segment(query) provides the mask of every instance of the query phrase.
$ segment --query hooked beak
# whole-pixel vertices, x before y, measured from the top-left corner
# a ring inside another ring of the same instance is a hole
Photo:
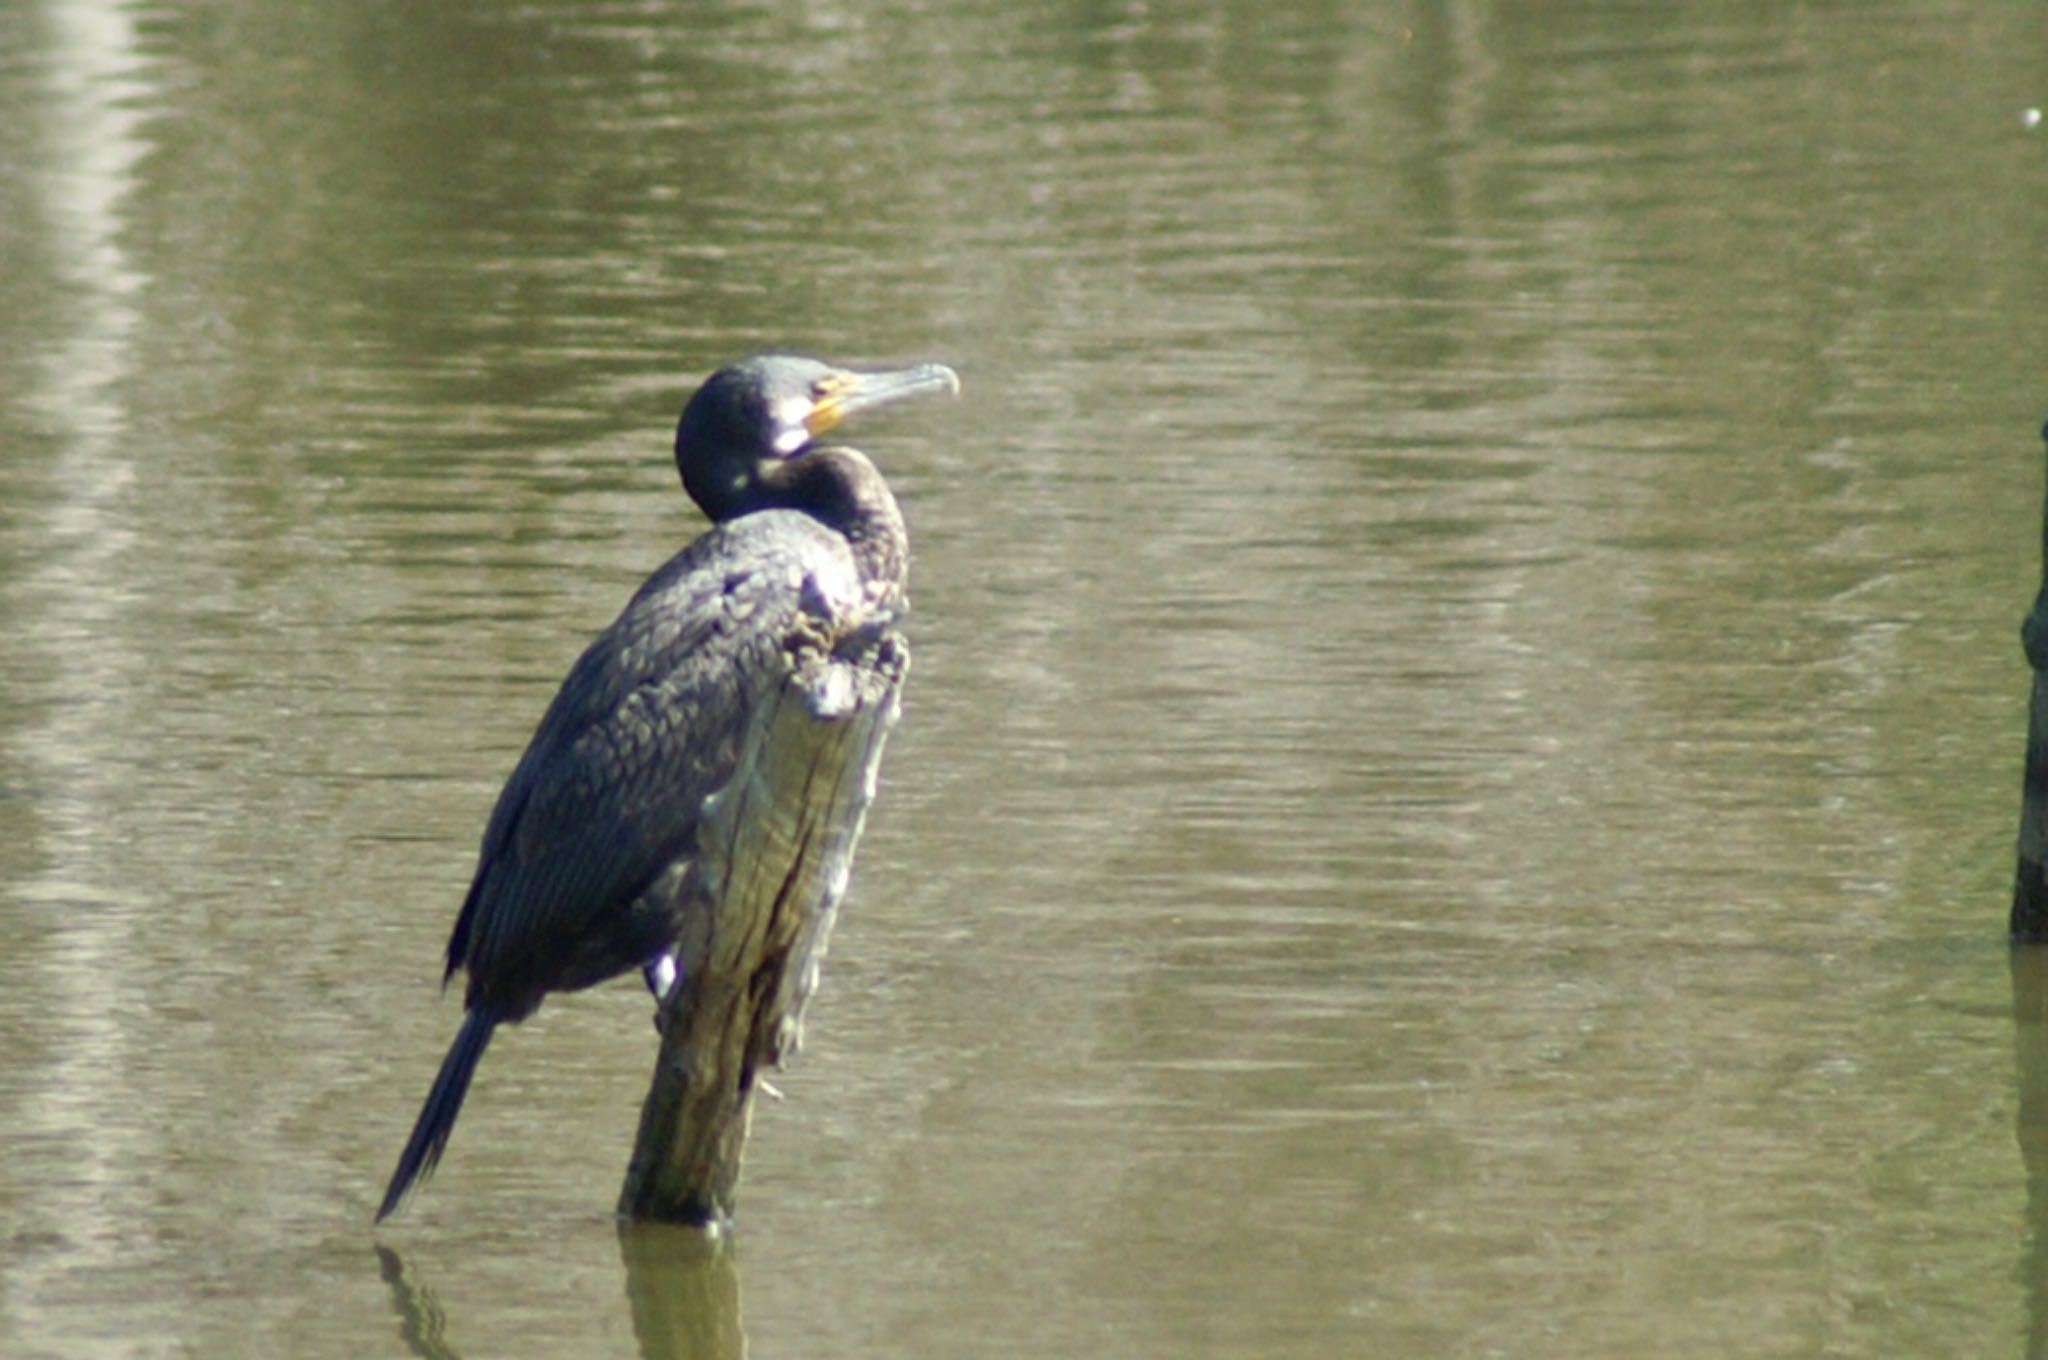
[[[812,390],[813,406],[801,421],[808,434],[814,438],[831,430],[851,415],[928,393],[958,394],[960,381],[953,369],[942,364],[931,363],[905,369],[871,373],[858,373],[842,370],[820,381]]]

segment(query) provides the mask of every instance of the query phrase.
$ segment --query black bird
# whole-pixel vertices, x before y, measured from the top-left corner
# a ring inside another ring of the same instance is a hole
[[[531,1015],[549,992],[583,989],[639,967],[659,999],[673,979],[673,943],[692,898],[689,871],[705,800],[729,782],[748,722],[749,676],[820,612],[852,628],[886,619],[904,607],[908,541],[899,509],[883,477],[860,451],[816,441],[851,414],[919,394],[959,389],[953,370],[934,364],[890,372],[854,373],[804,358],[765,355],[713,373],[688,402],[676,430],[675,455],[684,488],[714,525],[653,575],[575,663],[502,791],[484,832],[478,868],[448,943],[444,982],[467,970],[466,1017],[439,1070],[377,1214],[381,1222],[438,1162],[493,1030]]]

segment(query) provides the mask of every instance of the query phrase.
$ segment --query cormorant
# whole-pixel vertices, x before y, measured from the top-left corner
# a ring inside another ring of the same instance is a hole
[[[897,504],[879,472],[860,451],[816,440],[852,414],[918,394],[959,389],[954,371],[935,364],[888,372],[854,373],[804,358],[764,355],[718,370],[688,400],[676,430],[675,457],[684,488],[714,525],[656,572],[574,664],[499,796],[483,835],[479,864],[447,946],[444,982],[467,970],[466,1017],[439,1070],[377,1214],[380,1222],[437,1163],[494,1027],[531,1015],[549,992],[582,989],[640,967],[659,1000],[673,980],[673,940],[692,901],[689,871],[704,805],[732,776],[749,717],[750,677],[820,612],[855,627],[885,619],[904,607],[908,540]]]

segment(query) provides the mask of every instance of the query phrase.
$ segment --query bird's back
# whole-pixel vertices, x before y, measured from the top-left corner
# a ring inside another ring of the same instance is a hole
[[[708,531],[651,577],[575,663],[503,790],[485,831],[478,870],[449,942],[448,971],[469,970],[469,998],[514,1019],[533,1010],[545,992],[589,986],[641,965],[670,945],[678,912],[687,909],[688,866],[705,800],[730,781],[743,742],[759,675],[778,653],[804,633],[864,624],[859,572],[845,538],[805,514],[770,509],[735,519]]]

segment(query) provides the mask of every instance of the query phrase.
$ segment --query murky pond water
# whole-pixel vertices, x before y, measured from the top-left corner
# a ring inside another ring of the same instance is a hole
[[[2048,1065],[2041,972],[2003,944],[2027,680],[2015,630],[2036,584],[2048,319],[2040,16],[2019,6],[1307,4],[46,4],[0,10],[0,1348],[11,1355],[1835,1355],[2048,1353]],[[643,575],[700,528],[667,466],[669,425],[691,383],[729,356],[791,345],[849,361],[929,356],[961,369],[964,401],[894,414],[859,431],[912,518],[916,667],[804,1054],[756,1125],[734,1254],[609,1218],[655,1043],[636,983],[557,1000],[492,1048],[443,1170],[403,1217],[373,1234],[368,1220],[459,1009],[434,986],[485,813],[563,669]]]

